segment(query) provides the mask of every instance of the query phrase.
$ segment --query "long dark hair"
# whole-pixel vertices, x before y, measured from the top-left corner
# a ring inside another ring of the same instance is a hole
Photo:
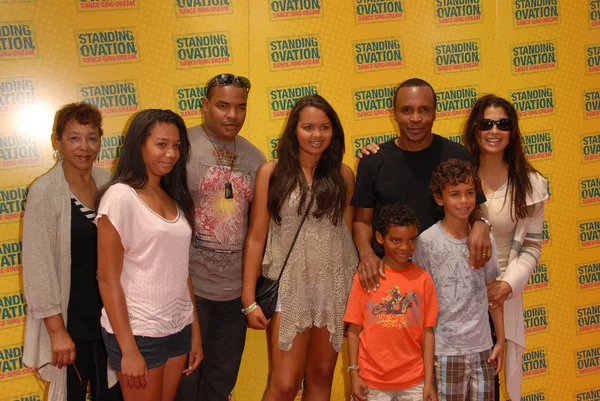
[[[345,149],[344,132],[337,114],[330,104],[321,95],[315,94],[300,98],[291,111],[277,148],[278,160],[269,181],[268,196],[268,209],[276,224],[281,224],[281,208],[294,190],[299,187],[301,191],[298,209],[298,215],[303,212],[308,192],[307,183],[298,158],[299,146],[296,131],[301,110],[307,107],[315,107],[323,111],[331,121],[333,134],[330,144],[324,152],[315,169],[312,186],[315,208],[312,216],[320,219],[327,216],[334,225],[340,224],[343,220],[343,216],[347,198],[346,189],[341,170],[342,166],[342,160]]]
[[[479,169],[480,155],[480,148],[478,140],[478,133],[477,122],[483,118],[485,110],[490,107],[499,107],[503,109],[514,125],[510,132],[509,142],[503,153],[503,158],[508,167],[508,181],[507,190],[511,188],[513,203],[510,213],[512,218],[515,214],[518,219],[522,219],[528,216],[526,200],[528,194],[532,193],[532,186],[529,173],[538,171],[526,160],[522,145],[522,137],[518,122],[518,116],[516,110],[511,103],[505,99],[492,94],[488,94],[478,99],[472,109],[464,128],[464,142],[473,159],[475,164],[475,168]]]
[[[147,169],[142,158],[142,147],[154,126],[158,123],[172,124],[176,126],[180,134],[179,158],[169,173],[160,179],[160,184],[162,188],[177,204],[182,210],[193,231],[194,228],[193,207],[193,200],[187,186],[186,164],[189,158],[190,146],[184,121],[179,115],[170,110],[148,109],[142,111],[134,117],[128,130],[124,143],[117,168],[109,184],[98,198],[98,203],[107,188],[117,183],[124,183],[135,189],[144,188],[148,182]]]

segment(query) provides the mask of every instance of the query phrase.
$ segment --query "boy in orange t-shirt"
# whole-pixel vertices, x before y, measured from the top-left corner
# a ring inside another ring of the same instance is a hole
[[[383,246],[386,279],[381,281],[377,291],[368,293],[364,291],[356,274],[353,283],[343,321],[349,323],[347,336],[348,340],[349,371],[352,385],[352,396],[355,401],[389,401],[413,396],[412,400],[437,401],[433,378],[434,354],[434,338],[433,327],[437,322],[438,305],[432,277],[424,270],[410,261],[418,236],[418,217],[407,205],[394,204],[380,208],[375,221],[377,241]]]

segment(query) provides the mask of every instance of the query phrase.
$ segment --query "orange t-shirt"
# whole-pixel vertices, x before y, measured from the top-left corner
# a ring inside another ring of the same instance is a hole
[[[358,362],[361,377],[369,388],[384,390],[400,390],[413,387],[424,380],[424,367],[422,355],[422,344],[424,336],[424,327],[434,327],[437,321],[438,305],[433,281],[431,275],[414,263],[408,267],[398,271],[385,267],[386,279],[380,280],[380,286],[376,292],[367,293],[361,286],[357,274],[354,278],[344,318],[345,322],[362,326],[363,330],[360,335]]]

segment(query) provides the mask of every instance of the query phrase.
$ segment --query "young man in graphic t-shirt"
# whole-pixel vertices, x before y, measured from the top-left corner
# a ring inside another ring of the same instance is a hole
[[[220,74],[209,81],[205,98],[202,102],[204,113],[204,124],[188,129],[188,134],[191,144],[191,155],[187,166],[188,174],[188,185],[195,203],[195,226],[190,251],[190,275],[192,279],[202,334],[204,358],[197,373],[181,379],[176,401],[226,401],[236,382],[245,342],[246,320],[242,312],[241,294],[242,282],[242,253],[248,222],[249,205],[253,198],[255,173],[259,166],[266,161],[264,154],[247,140],[238,135],[245,121],[247,100],[250,87],[249,79],[229,74]]]

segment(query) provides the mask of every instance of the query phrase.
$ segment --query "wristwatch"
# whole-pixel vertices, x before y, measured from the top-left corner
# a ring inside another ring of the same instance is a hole
[[[489,228],[489,231],[492,231],[493,227],[491,223],[487,218],[483,217],[479,217],[476,221],[480,220],[487,224]]]

